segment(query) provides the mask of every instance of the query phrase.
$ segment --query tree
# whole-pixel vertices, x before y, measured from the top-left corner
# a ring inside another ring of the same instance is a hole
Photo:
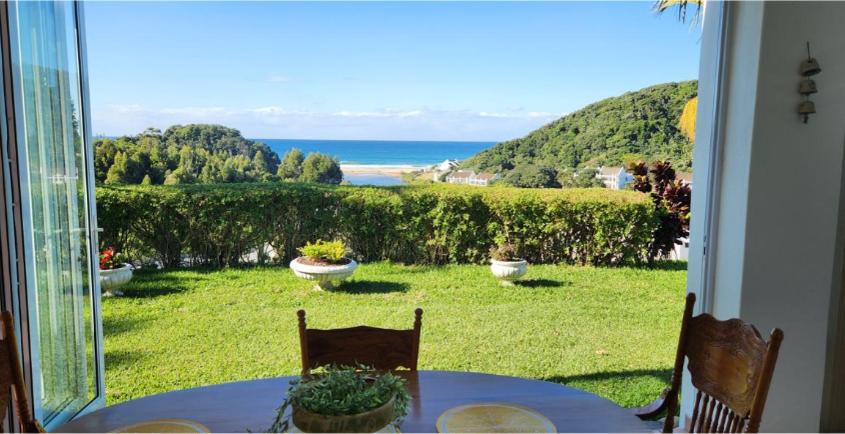
[[[565,188],[604,188],[605,184],[601,180],[597,178],[598,171],[593,168],[584,168],[579,170],[569,169],[560,171],[558,177],[558,182]]]
[[[651,265],[656,258],[668,256],[681,239],[689,235],[689,227],[691,196],[691,190],[689,186],[676,178],[676,173],[669,161],[657,160],[652,165],[650,170],[644,161],[635,162],[628,168],[633,174],[634,180],[630,187],[634,190],[650,194],[660,217],[660,224],[653,234],[653,239],[648,248],[648,261]]]
[[[339,163],[335,158],[317,152],[309,153],[304,160],[302,166],[302,172],[298,181],[307,182],[312,182],[334,184],[338,184],[342,182],[343,176]]]
[[[557,188],[562,187],[557,180],[557,171],[552,168],[530,164],[518,166],[507,174],[503,179],[504,182],[515,187],[530,188]]]
[[[278,168],[277,175],[280,179],[288,181],[294,181],[298,180],[302,173],[304,157],[302,151],[296,148],[292,148],[285,154],[281,163]]]
[[[100,138],[95,143],[95,180],[101,182],[141,183],[147,175],[153,184],[162,184],[169,176],[169,183],[252,182],[272,179],[279,163],[279,156],[266,145],[243,138],[237,130],[217,125],[195,124],[168,128],[163,134],[159,129],[148,128],[136,136],[126,136],[116,139]],[[118,162],[118,167],[114,169],[110,180],[108,178],[118,152],[125,154]],[[179,174],[172,175],[180,168]]]
[[[679,120],[679,128],[686,138],[691,142],[695,142],[696,132],[697,100],[697,96],[686,103]]]
[[[105,181],[108,184],[123,184],[128,182],[128,174],[129,170],[128,163],[128,159],[125,153],[118,151],[115,155],[111,166],[108,171]]]
[[[268,169],[263,152],[259,150],[255,154],[252,161],[252,175],[256,180],[265,181],[269,180],[269,179],[272,174]]]
[[[152,185],[152,181],[149,175],[147,175],[149,174],[145,175],[141,183],[143,185]]]

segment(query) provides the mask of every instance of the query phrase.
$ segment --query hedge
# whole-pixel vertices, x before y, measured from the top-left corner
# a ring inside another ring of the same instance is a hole
[[[485,263],[491,246],[506,239],[522,247],[522,254],[532,263],[612,264],[643,261],[659,216],[647,194],[599,189],[527,189],[444,185],[388,187],[365,187],[286,183],[233,184],[169,186],[97,186],[98,223],[103,229],[100,246],[111,246],[136,260],[155,259],[167,267],[193,264],[234,265],[244,263],[249,253],[259,251],[258,260],[286,263],[296,256],[296,249],[308,241],[338,239],[345,241],[356,259],[364,261],[387,260],[415,264]]]

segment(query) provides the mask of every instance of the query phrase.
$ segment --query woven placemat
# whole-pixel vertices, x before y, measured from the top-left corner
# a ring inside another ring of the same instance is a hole
[[[441,433],[469,433],[556,433],[557,431],[553,423],[543,415],[530,408],[515,404],[498,402],[463,405],[451,408],[439,416],[436,425],[437,431]]]
[[[117,433],[210,433],[209,429],[201,423],[195,421],[183,419],[158,419],[138,423],[126,426],[116,429],[110,432]]]

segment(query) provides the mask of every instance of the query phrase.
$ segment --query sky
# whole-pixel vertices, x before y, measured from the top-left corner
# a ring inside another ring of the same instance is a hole
[[[180,123],[218,123],[238,129],[249,138],[501,141],[517,137],[594,101],[664,82],[697,78],[701,30],[678,21],[676,13],[654,14],[651,2],[540,2],[536,3],[376,2],[371,3],[215,2],[85,2],[88,72],[94,135],[137,134],[147,127],[165,128]]]

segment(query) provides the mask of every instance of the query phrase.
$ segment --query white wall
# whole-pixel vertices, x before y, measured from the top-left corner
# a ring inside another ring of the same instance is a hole
[[[727,40],[725,110],[722,151],[715,204],[716,229],[711,232],[713,267],[710,310],[719,318],[740,317],[757,325],[765,336],[776,325],[784,330],[785,338],[763,419],[763,431],[817,431],[820,426],[831,291],[841,266],[834,263],[842,176],[845,124],[845,3],[744,2],[731,5]],[[795,111],[802,97],[797,93],[799,64],[806,56],[805,42],[809,40],[823,70],[816,78],[820,92],[813,96],[818,113],[804,125]],[[691,267],[689,282],[693,291],[703,275],[702,269]],[[692,246],[702,242],[704,228],[693,222]],[[715,91],[702,83],[702,99]]]

